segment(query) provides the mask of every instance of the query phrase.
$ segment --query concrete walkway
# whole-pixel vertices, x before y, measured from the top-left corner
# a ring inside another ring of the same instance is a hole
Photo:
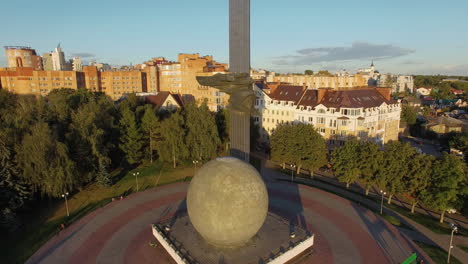
[[[416,232],[409,230],[405,230],[404,233],[414,240],[439,246],[441,248],[447,251],[448,249],[450,239],[450,235],[437,234],[420,224],[408,218],[389,209],[384,208],[384,212],[387,214],[395,217],[407,225],[413,228]],[[294,178],[295,182],[309,185],[333,192],[357,202],[359,204],[363,204],[368,207],[376,210],[380,210],[380,205],[372,200],[363,197],[352,192],[334,185],[311,179],[299,178]],[[468,245],[468,237],[455,236],[453,241],[454,246],[452,250],[452,255],[454,256],[463,263],[468,263],[468,253],[456,246],[459,245]],[[291,175],[284,174],[278,171],[276,166],[270,163],[269,163],[263,168],[262,175],[266,178],[277,180],[291,180]]]

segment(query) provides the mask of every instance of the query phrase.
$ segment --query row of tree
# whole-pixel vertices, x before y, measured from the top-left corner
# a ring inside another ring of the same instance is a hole
[[[161,111],[131,95],[125,100],[117,104],[104,94],[80,90],[63,89],[55,90],[45,97],[18,96],[0,89],[0,227],[15,228],[19,222],[16,212],[34,198],[57,198],[66,192],[73,192],[94,181],[106,186],[113,183],[109,173],[115,168],[158,159],[171,162],[175,166],[186,159],[209,160],[222,150],[227,137],[226,112],[211,113],[205,103],[200,106],[191,104],[175,112]]]
[[[384,149],[372,142],[353,140],[349,140],[341,147],[335,149],[331,154],[329,159],[333,170],[339,181],[345,183],[347,188],[354,183],[360,183],[364,188],[367,196],[372,187],[387,192],[389,205],[394,196],[398,195],[412,204],[411,212],[413,212],[417,204],[423,204],[428,207],[441,212],[441,223],[446,211],[453,208],[459,209],[463,206],[463,202],[468,194],[468,180],[466,163],[458,157],[446,153],[437,159],[432,156],[417,153],[416,149],[407,143],[393,141],[386,144]],[[281,163],[284,169],[287,163],[295,165],[298,173],[303,169],[308,169],[312,175],[314,170],[327,164],[327,150],[324,140],[312,125],[298,123],[282,125],[275,130],[271,137],[271,158]]]

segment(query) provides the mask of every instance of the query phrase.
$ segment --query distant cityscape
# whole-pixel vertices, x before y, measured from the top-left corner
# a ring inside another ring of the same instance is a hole
[[[267,144],[269,137],[277,125],[297,121],[314,125],[331,147],[343,145],[347,138],[352,137],[363,139],[370,139],[380,144],[397,139],[400,131],[401,100],[396,100],[390,95],[407,94],[416,94],[421,97],[429,96],[431,88],[420,87],[416,90],[413,76],[380,73],[372,62],[368,68],[363,68],[354,73],[344,70],[334,73],[326,71],[313,72],[309,70],[302,74],[280,74],[266,70],[251,70],[250,74],[255,83],[254,87],[257,97],[255,105],[257,112],[253,117],[255,122],[261,126],[260,140]],[[64,52],[60,44],[52,52],[44,53],[40,57],[33,48],[21,46],[5,46],[8,67],[0,69],[0,87],[17,94],[45,96],[55,89],[65,88],[74,89],[84,88],[97,92],[103,92],[114,100],[119,100],[131,93],[144,97],[161,107],[182,107],[184,103],[194,99],[197,103],[206,102],[210,110],[217,111],[226,107],[229,99],[228,95],[214,88],[201,85],[197,80],[197,76],[209,76],[230,71],[227,64],[218,62],[211,56],[200,56],[200,54],[178,54],[178,61],[170,61],[162,57],[153,58],[140,64],[129,66],[113,67],[109,64],[95,61],[85,65],[79,56],[66,61]],[[457,81],[448,79],[443,81]]]

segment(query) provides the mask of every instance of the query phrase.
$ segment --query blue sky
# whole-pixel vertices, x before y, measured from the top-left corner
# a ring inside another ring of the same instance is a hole
[[[447,74],[468,75],[468,0],[449,0],[445,2],[432,0],[354,1],[345,0],[325,1],[297,0],[280,1],[252,0],[252,66],[282,72],[300,72],[306,69],[318,70],[325,69],[336,71],[344,68],[352,71],[369,65],[372,58],[380,72],[406,73]],[[40,53],[53,50],[59,41],[67,56],[82,55],[85,60],[95,60],[115,65],[136,64],[157,56],[175,60],[178,53],[199,53],[203,55],[212,55],[219,61],[228,62],[228,0],[168,0],[116,1],[98,0],[66,1],[50,0],[36,1],[24,0],[20,1],[4,1],[2,5],[0,33],[0,45],[25,45],[33,47]],[[0,52],[0,66],[6,65],[4,52]]]

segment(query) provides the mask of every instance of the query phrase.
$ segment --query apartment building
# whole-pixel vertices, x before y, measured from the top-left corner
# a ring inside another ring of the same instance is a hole
[[[43,68],[42,58],[36,54],[36,51],[30,47],[18,46],[5,46],[6,58],[8,67],[30,67],[36,70],[42,70]]]
[[[30,67],[20,67],[18,68],[0,68],[0,81],[2,88],[15,93],[26,95],[26,94],[33,95],[46,95],[51,91],[55,89],[64,88],[76,89],[84,87],[85,78],[83,72],[67,71],[37,71]]]
[[[167,91],[173,94],[192,94],[198,104],[199,103],[206,101],[210,110],[215,111],[226,106],[228,103],[229,96],[213,88],[200,85],[195,77],[200,76],[211,76],[218,73],[226,73],[227,65],[214,61],[212,56],[204,56],[202,57],[198,54],[178,54],[178,62],[171,62],[167,61],[157,64],[159,75],[159,91]]]
[[[84,87],[93,91],[99,91],[104,93],[111,97],[114,100],[118,100],[124,95],[130,93],[147,92],[147,78],[146,72],[138,71],[99,71],[96,66],[84,66],[83,69],[85,83]]]
[[[340,90],[326,89],[309,89],[304,86],[297,86],[286,84],[276,84],[256,83],[255,88],[257,97],[255,104],[258,114],[254,118],[261,128],[262,139],[266,141],[278,125],[286,123],[297,122],[312,124],[323,137],[327,140],[327,144],[332,148],[336,146],[343,145],[345,141],[351,138],[357,138],[361,140],[370,140],[380,144],[384,144],[391,140],[397,140],[398,136],[401,107],[400,103],[391,99],[391,89],[387,88],[364,87]]]
[[[310,75],[289,74],[283,75],[277,75],[273,72],[267,75],[266,80],[269,82],[278,82],[289,83],[293,85],[305,85],[308,87],[313,89],[324,88],[340,89],[357,87],[360,86],[366,86],[367,82],[365,78],[360,74],[345,76],[344,75],[338,76],[332,76]]]

